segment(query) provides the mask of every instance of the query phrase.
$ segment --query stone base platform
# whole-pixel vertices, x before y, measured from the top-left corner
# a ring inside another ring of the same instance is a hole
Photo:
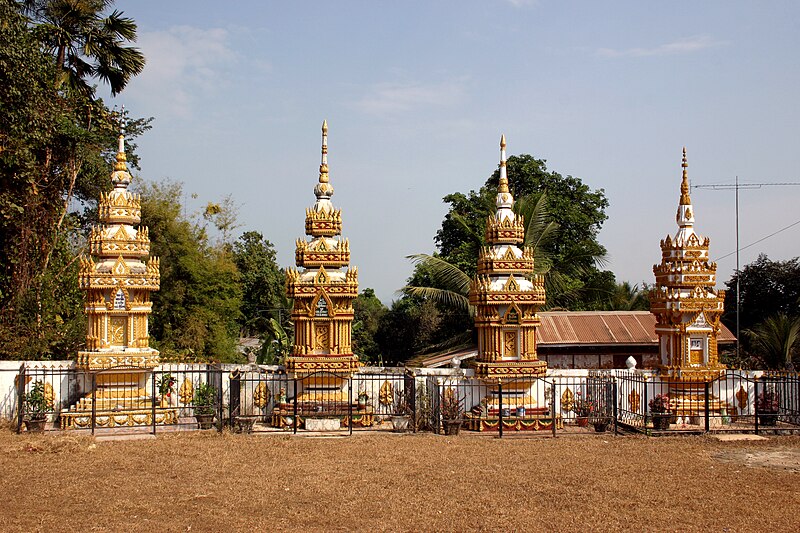
[[[95,411],[95,427],[103,428],[146,426],[153,425],[153,409],[138,409],[101,410]],[[92,411],[68,411],[61,413],[60,418],[61,429],[88,429],[92,427]],[[178,408],[157,408],[155,414],[155,425],[169,425],[178,423]]]

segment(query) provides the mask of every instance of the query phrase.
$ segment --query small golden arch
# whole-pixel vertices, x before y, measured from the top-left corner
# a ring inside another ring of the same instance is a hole
[[[745,410],[748,404],[749,395],[746,389],[741,384],[739,390],[735,396],[737,400],[738,405],[741,410]]]
[[[261,409],[265,408],[268,404],[270,397],[270,392],[265,382],[260,382],[253,392],[253,397],[254,403],[257,407]]]
[[[631,412],[638,413],[640,408],[640,396],[639,392],[635,389],[634,389],[629,393],[628,398]]]
[[[183,404],[191,404],[193,400],[194,394],[194,390],[193,383],[187,378],[185,378],[179,390],[179,398]]]
[[[381,405],[388,406],[392,405],[394,397],[394,388],[391,382],[386,379],[381,386],[379,392],[379,401]]]
[[[568,412],[573,410],[574,404],[574,393],[568,386],[561,395],[561,399],[562,411],[566,411]]]

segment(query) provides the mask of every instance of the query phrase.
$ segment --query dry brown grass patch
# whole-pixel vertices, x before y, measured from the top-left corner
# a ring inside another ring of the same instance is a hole
[[[701,437],[663,438],[596,436],[564,438],[497,439],[467,435],[451,438],[432,435],[361,434],[343,439],[312,439],[284,435],[254,436],[205,433],[165,434],[153,440],[98,442],[86,437],[0,434],[0,448],[4,456],[2,488],[4,530],[106,531],[345,530],[417,530],[434,531],[495,530],[751,530],[797,531],[800,527],[800,480],[796,471],[769,467],[752,467],[738,457],[761,453],[798,454],[800,437],[774,438],[764,442],[719,442]]]

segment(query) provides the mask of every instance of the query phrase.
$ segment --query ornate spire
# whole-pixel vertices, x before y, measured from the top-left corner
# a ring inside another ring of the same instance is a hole
[[[500,175],[498,187],[498,193],[509,193],[506,164],[506,143],[504,134],[502,134],[500,142]]]
[[[111,177],[112,182],[116,188],[126,189],[131,180],[126,161],[124,130],[122,119],[120,119],[120,132],[118,138],[118,151],[116,155],[116,160]]]
[[[322,126],[322,147],[321,162],[319,172],[320,172],[319,181],[321,183],[329,183],[327,156],[327,135],[328,129],[327,122],[328,121],[324,120]]]
[[[693,209],[689,192],[690,188],[688,178],[686,148],[683,148],[682,167],[681,195],[678,210],[676,216],[676,221],[680,229],[676,235],[676,239],[685,242],[693,232],[692,228],[694,221]]]
[[[322,125],[322,151],[320,168],[319,181],[314,190],[314,193],[318,200],[315,205],[316,211],[327,211],[333,209],[330,199],[334,192],[333,188],[329,183],[327,156],[328,151],[327,144],[327,136],[328,130],[327,121],[325,120]]]
[[[681,188],[681,192],[680,205],[691,205],[691,201],[689,192],[690,190],[688,179],[688,173],[687,168],[688,166],[686,153],[686,149],[687,148],[683,147],[682,168],[683,168]]]
[[[505,136],[501,134],[500,149],[500,175],[498,185],[498,190],[496,200],[496,209],[497,207],[496,217],[499,221],[505,219],[514,220],[514,215],[512,209],[514,201],[513,196],[510,192],[507,175],[506,158],[506,145]]]

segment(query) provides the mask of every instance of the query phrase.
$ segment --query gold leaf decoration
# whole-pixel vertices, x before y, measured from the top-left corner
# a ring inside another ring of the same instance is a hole
[[[270,393],[265,382],[260,382],[256,388],[253,394],[253,399],[256,406],[261,409],[265,408],[268,405],[270,397]]]
[[[638,413],[640,408],[640,395],[636,389],[633,389],[628,396],[629,403],[630,409],[633,413]]]
[[[381,386],[379,393],[379,400],[380,404],[387,406],[392,405],[394,396],[394,387],[390,381],[386,380]]]
[[[574,404],[574,394],[568,386],[564,391],[561,396],[562,411],[566,411],[568,412],[573,410]]]
[[[194,394],[194,388],[192,382],[186,377],[179,390],[179,395],[180,399],[183,404],[191,404],[193,400]]]
[[[740,389],[735,396],[737,400],[738,405],[741,410],[745,410],[746,406],[748,405],[748,401],[749,397],[748,393],[743,386],[740,385]]]

